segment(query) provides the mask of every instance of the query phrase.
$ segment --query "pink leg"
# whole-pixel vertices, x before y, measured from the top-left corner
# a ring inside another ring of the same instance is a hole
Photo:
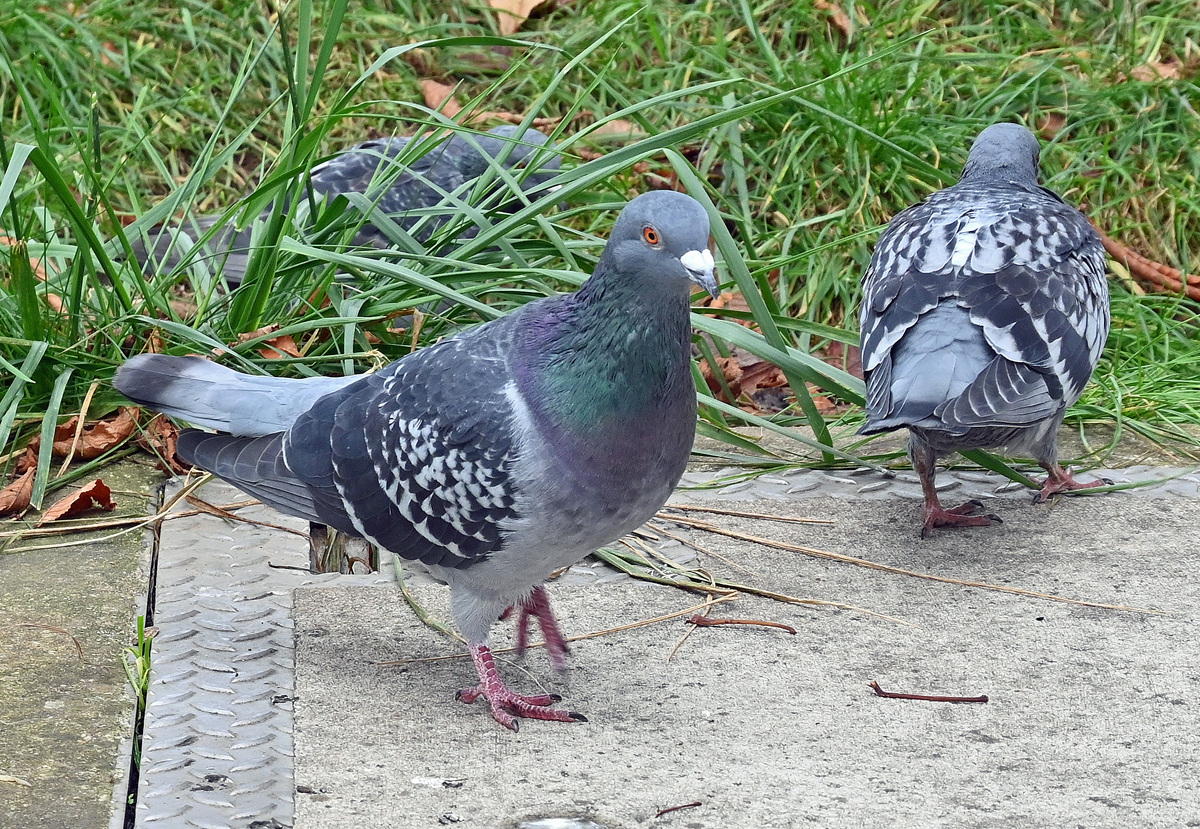
[[[936,527],[960,527],[989,526],[994,523],[1002,523],[1000,517],[992,514],[973,514],[984,506],[980,501],[972,500],[951,509],[942,508],[935,485],[936,455],[929,447],[912,441],[910,445],[910,455],[921,482],[924,497],[922,538],[928,537],[929,533]]]
[[[552,667],[559,672],[565,671],[567,664],[566,659],[569,649],[551,609],[547,592],[543,586],[538,586],[521,604],[517,624],[517,636],[516,647],[518,654],[524,654],[527,645],[529,621],[530,617],[536,618],[542,631],[543,637]]]
[[[470,645],[472,657],[480,679],[480,684],[472,688],[460,690],[456,696],[459,700],[470,703],[482,696],[486,698],[491,708],[493,718],[502,725],[514,731],[519,729],[518,717],[562,722],[587,721],[584,716],[578,713],[549,708],[561,697],[546,694],[527,696],[516,694],[505,685],[498,672],[490,649],[485,645]]]
[[[1108,480],[1100,479],[1087,483],[1079,483],[1075,481],[1070,471],[1062,468],[1057,462],[1040,464],[1048,471],[1048,476],[1035,499],[1035,503],[1043,503],[1055,494],[1088,489],[1112,484]]]

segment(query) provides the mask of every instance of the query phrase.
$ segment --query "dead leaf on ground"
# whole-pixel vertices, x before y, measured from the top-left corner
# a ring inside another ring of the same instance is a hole
[[[1133,79],[1143,82],[1150,82],[1160,80],[1179,80],[1182,76],[1182,64],[1175,57],[1169,56],[1160,61],[1152,60],[1132,70],[1131,75]]]
[[[86,424],[81,432],[77,444],[74,440],[78,422],[77,415],[55,429],[52,454],[57,457],[71,457],[75,459],[90,460],[123,443],[132,435],[136,428],[135,407],[121,407],[115,415],[105,419]],[[36,438],[28,445],[36,453],[40,445],[40,439]]]
[[[158,469],[177,475],[185,474],[190,469],[190,465],[183,463],[177,455],[177,441],[180,429],[166,416],[159,413],[149,422],[136,439],[137,444],[159,458]]]
[[[268,359],[279,359],[285,357],[298,358],[302,356],[295,341],[291,335],[282,335],[264,341],[262,345],[258,350],[261,355]]]
[[[726,310],[749,314],[751,309],[743,294],[739,291],[724,291],[717,298],[708,302],[706,308],[713,311]],[[737,323],[753,330],[759,330],[753,319],[727,317],[721,314],[709,314],[715,317],[727,318]]]
[[[831,365],[841,369],[861,380],[864,378],[861,360],[861,350],[858,346],[832,341],[824,348],[814,352],[814,356]]]
[[[95,506],[110,512],[116,508],[116,503],[112,501],[110,488],[100,479],[96,479],[71,495],[61,499],[49,508],[37,523],[39,527],[50,522],[63,518],[73,517],[89,510]]]
[[[24,474],[28,470],[36,468],[37,462],[37,454],[36,450],[27,446],[25,451],[20,458],[18,458],[14,467],[14,472],[18,475]]]
[[[637,125],[630,121],[622,119],[614,119],[605,122],[592,131],[589,135],[592,137],[617,137],[629,139],[633,137],[635,133],[640,133],[641,131]]]
[[[34,479],[36,468],[30,468],[12,483],[0,491],[0,516],[7,516],[21,513],[30,506]]]
[[[278,359],[286,356],[298,358],[302,356],[292,336],[288,335],[281,335],[273,337],[266,337],[280,329],[280,324],[270,324],[253,331],[237,335],[237,344],[244,343],[255,339],[264,338],[257,348],[260,354],[269,359]]]
[[[853,24],[849,16],[840,6],[825,0],[815,0],[814,5],[816,9],[826,12],[830,22],[834,27],[838,29],[847,40],[851,39],[853,32]]]
[[[453,96],[455,86],[426,78],[420,81],[420,86],[427,106],[432,109],[439,110],[445,115],[452,118],[458,115],[463,110],[461,106]]]
[[[1048,113],[1040,118],[1037,123],[1037,130],[1040,136],[1044,140],[1049,141],[1055,138],[1066,125],[1067,121],[1066,117],[1060,113]]]
[[[512,35],[518,31],[534,10],[549,0],[488,0],[488,4],[497,14],[499,33],[504,36]]]
[[[779,411],[787,405],[783,400],[789,396],[787,378],[779,367],[752,354],[735,348],[729,357],[717,357],[715,368],[706,361],[700,363],[701,374],[713,395],[723,401],[754,413],[764,411]],[[763,397],[763,391],[775,389],[783,390]],[[733,399],[724,391],[727,387]],[[765,402],[767,397],[773,402]]]

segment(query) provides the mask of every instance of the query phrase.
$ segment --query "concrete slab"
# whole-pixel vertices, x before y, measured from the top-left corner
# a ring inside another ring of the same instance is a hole
[[[146,542],[142,530],[113,538],[106,532],[18,540],[0,552],[0,779],[0,827],[50,829],[107,826],[113,809],[114,786],[129,763],[120,750],[133,734],[134,701],[120,661],[123,648],[135,642],[138,607],[144,607]],[[161,475],[140,464],[126,463],[104,469],[103,477],[112,488],[119,507],[118,514],[144,516],[148,499]]]
[[[566,676],[555,677],[538,651],[503,669],[514,688],[548,687],[591,721],[572,725],[526,722],[517,735],[497,727],[483,707],[454,702],[453,691],[473,680],[467,659],[378,664],[454,654],[462,649],[419,623],[389,588],[301,588],[295,592],[297,829],[356,826],[568,827],[1015,826],[1200,826],[1200,708],[1194,696],[1200,677],[1200,558],[1196,498],[1112,495],[1032,507],[1026,497],[993,499],[1004,525],[917,538],[917,504],[910,501],[815,498],[742,502],[702,494],[689,497],[754,511],[832,518],[832,526],[805,526],[723,517],[722,526],[936,575],[1163,611],[1155,614],[1088,607],[895,575],[691,531],[683,531],[753,576],[707,554],[700,559],[712,571],[787,594],[843,602],[905,621],[908,625],[853,611],[805,608],[747,596],[712,609],[712,616],[766,619],[791,624],[798,632],[732,626],[697,630],[668,658],[689,626],[678,620],[580,641]],[[623,580],[550,589],[568,635],[618,626],[693,606],[699,599],[671,588]],[[894,692],[989,696],[987,704],[957,704],[878,698],[867,688],[871,680]],[[422,601],[445,614],[445,589],[427,584],[416,589]],[[498,645],[509,632],[498,624]]]

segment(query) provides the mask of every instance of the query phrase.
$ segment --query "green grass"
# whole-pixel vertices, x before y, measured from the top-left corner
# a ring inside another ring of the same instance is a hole
[[[1193,108],[1200,11],[1191,3],[847,3],[853,26],[848,37],[811,4],[790,2],[654,3],[602,0],[565,6],[528,23],[515,38],[496,38],[495,17],[483,4],[297,0],[275,20],[256,2],[141,4],[102,0],[60,12],[37,0],[12,0],[0,10],[0,233],[24,244],[0,246],[0,446],[6,455],[81,406],[90,388],[157,332],[172,352],[209,351],[271,322],[294,334],[305,356],[270,366],[293,374],[358,370],[414,347],[410,333],[389,331],[388,319],[425,310],[418,345],[579,281],[591,269],[620,204],[649,185],[633,164],[647,159],[711,204],[723,275],[746,295],[759,331],[697,317],[723,352],[730,342],[781,364],[797,392],[798,407],[766,423],[706,401],[702,430],[728,442],[727,458],[763,463],[761,450],[730,430],[748,422],[786,432],[805,424],[828,447],[779,452],[807,463],[890,462],[893,458],[853,439],[857,410],[829,424],[808,405],[805,380],[855,403],[862,385],[808,356],[833,338],[854,343],[859,280],[880,227],[897,211],[956,179],[973,135],[994,120],[1017,120],[1042,130],[1045,181],[1135,251],[1175,267],[1200,271],[1200,119]],[[424,106],[418,83],[423,76],[456,83],[458,101],[476,108],[559,120],[553,130],[567,157],[559,192],[508,217],[480,206],[493,225],[455,252],[401,240],[401,256],[343,251],[351,216],[330,205],[307,231],[302,170],[355,140],[451,122]],[[1200,404],[1195,307],[1176,298],[1138,295],[1114,280],[1114,333],[1095,380],[1068,422],[1108,424],[1119,435],[1135,433],[1182,451],[1196,452]],[[243,224],[273,200],[278,205],[245,285],[229,298],[204,263],[188,262],[171,274],[149,278],[122,261],[129,237],[170,215],[222,213]],[[1178,59],[1180,79],[1139,80],[1141,66]],[[633,141],[618,141],[593,131],[617,119],[636,125]],[[254,340],[235,347],[231,363],[261,371]],[[90,404],[95,415],[120,402],[105,383]],[[48,263],[49,282],[36,281],[28,257]],[[193,310],[174,306],[189,284],[197,289]],[[61,296],[66,312],[50,312],[45,293]],[[584,162],[580,150],[599,147],[608,155]]]

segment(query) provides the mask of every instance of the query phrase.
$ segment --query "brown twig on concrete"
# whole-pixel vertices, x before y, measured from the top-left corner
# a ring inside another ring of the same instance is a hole
[[[987,703],[989,698],[985,695],[972,697],[913,694],[884,691],[877,682],[873,681],[867,684],[873,690],[877,696],[886,698],[955,703]]]
[[[798,632],[792,627],[781,623],[760,620],[738,619],[715,619],[699,614],[695,614],[686,621],[697,626],[740,625],[753,625],[778,628],[784,630],[790,634],[794,635]]]
[[[702,802],[697,801],[690,803],[676,806],[668,807],[658,810],[655,815],[656,818],[672,812],[684,809],[693,808],[702,806]]]

